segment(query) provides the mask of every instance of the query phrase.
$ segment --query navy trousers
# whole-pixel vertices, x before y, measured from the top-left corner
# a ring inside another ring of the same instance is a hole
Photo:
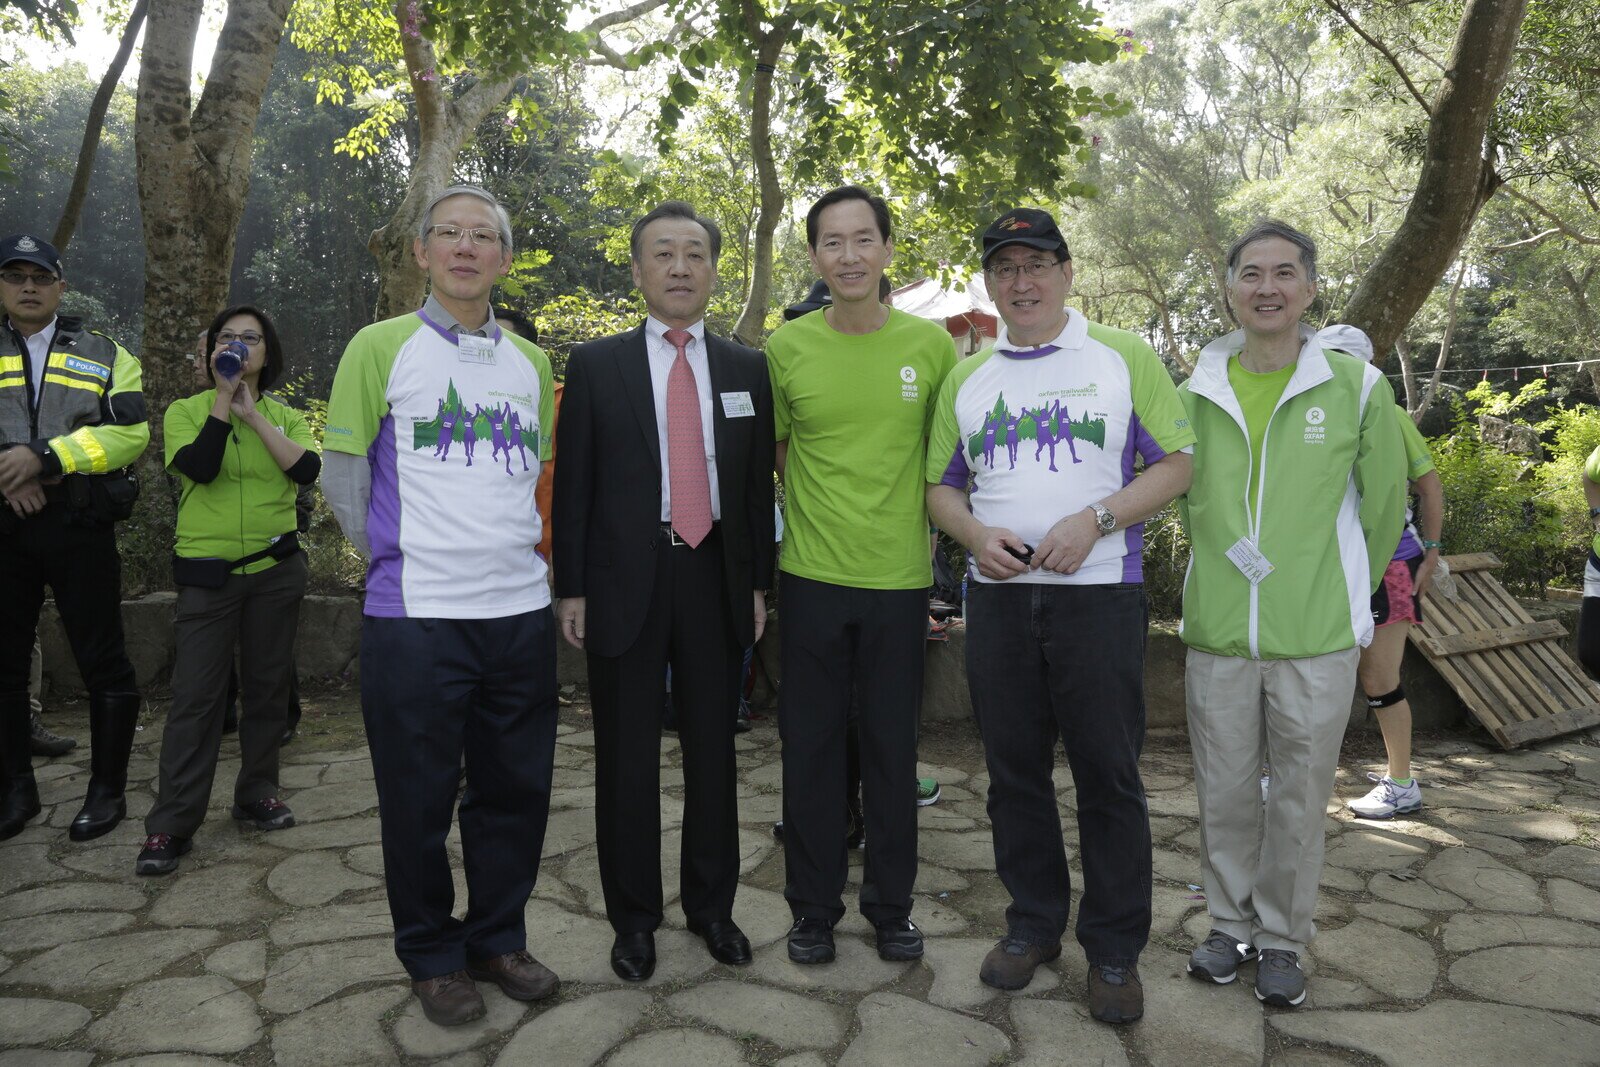
[[[415,981],[463,969],[467,963],[526,948],[524,910],[536,881],[549,807],[557,713],[554,613],[547,608],[511,617],[473,620],[364,618],[361,648],[362,706],[379,799],[386,884],[394,925],[397,956]],[[446,843],[455,805],[464,753],[468,783],[459,814],[468,906],[464,920],[453,917],[454,889]]]

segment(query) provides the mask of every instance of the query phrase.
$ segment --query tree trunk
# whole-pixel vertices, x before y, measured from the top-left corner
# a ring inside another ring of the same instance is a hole
[[[106,113],[144,20],[147,8],[147,0],[138,0],[131,11],[117,50],[92,100],[71,186],[52,240],[58,251],[64,255],[80,219],[83,204],[88,190]]]
[[[785,196],[778,177],[771,136],[771,117],[775,68],[792,24],[792,17],[780,18],[766,33],[754,37],[758,44],[752,90],[750,145],[757,172],[760,197],[754,235],[754,246],[746,301],[734,330],[734,338],[747,345],[758,346],[762,339],[771,298],[775,232],[782,218]]]
[[[1402,222],[1361,281],[1346,308],[1345,320],[1365,330],[1373,342],[1376,361],[1381,363],[1463,245],[1480,209],[1500,184],[1484,137],[1506,79],[1529,0],[1468,0],[1454,46],[1431,109],[1424,156],[1415,191]]]
[[[368,247],[378,263],[379,289],[374,309],[377,321],[416,311],[425,300],[427,277],[413,256],[413,247],[427,204],[449,184],[456,157],[481,122],[507,98],[516,81],[512,78],[478,81],[456,99],[448,99],[438,78],[434,50],[426,38],[406,32],[406,3],[396,4],[395,17],[401,32],[405,61],[417,105],[418,147],[404,195],[387,223],[369,235]]]
[[[202,16],[203,0],[151,0],[137,91],[136,144],[139,196],[146,250],[142,356],[146,393],[153,413],[189,390],[188,358],[201,327],[226,303],[237,229],[248,193],[254,128],[292,0],[231,0],[209,75],[197,105],[192,100],[194,43]]]
[[[1405,408],[1414,421],[1419,417],[1417,412],[1418,406],[1410,349],[1404,338],[1403,336],[1395,341],[1395,350],[1402,377]]]

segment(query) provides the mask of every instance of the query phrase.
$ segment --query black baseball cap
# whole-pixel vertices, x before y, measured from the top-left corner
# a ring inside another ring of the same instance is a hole
[[[1070,258],[1067,242],[1060,232],[1053,217],[1042,209],[1020,208],[1005,213],[985,230],[982,236],[982,265],[986,267],[993,255],[1003,248],[1012,245],[1019,245],[1044,251],[1060,250],[1066,258]]]
[[[40,238],[25,233],[12,235],[0,240],[0,267],[18,261],[29,262],[48,269],[59,278],[63,273],[58,252],[54,246]]]

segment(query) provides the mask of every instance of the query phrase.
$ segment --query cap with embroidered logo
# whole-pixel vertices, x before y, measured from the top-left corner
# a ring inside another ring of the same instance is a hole
[[[21,261],[35,264],[49,270],[59,278],[63,273],[58,252],[52,244],[26,233],[11,235],[0,240],[0,267]]]
[[[985,230],[982,236],[982,264],[985,268],[995,253],[1009,245],[1019,245],[1044,251],[1059,250],[1070,260],[1067,243],[1050,214],[1040,209],[1020,208],[1005,213]]]

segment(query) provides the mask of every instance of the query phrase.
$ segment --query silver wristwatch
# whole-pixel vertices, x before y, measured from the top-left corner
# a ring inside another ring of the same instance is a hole
[[[1100,533],[1104,535],[1113,532],[1117,527],[1117,520],[1115,515],[1101,503],[1094,503],[1089,505],[1096,517],[1096,523]]]

